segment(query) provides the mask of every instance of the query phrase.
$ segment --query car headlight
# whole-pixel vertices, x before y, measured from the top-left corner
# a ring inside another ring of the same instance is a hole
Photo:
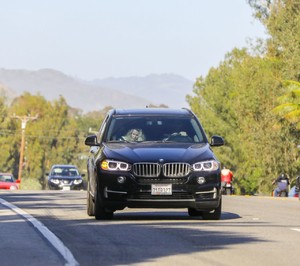
[[[55,184],[59,184],[59,179],[50,179],[50,182]]]
[[[219,162],[218,162],[214,160],[209,160],[211,161],[198,162],[192,165],[193,170],[196,171],[214,171],[219,169]]]
[[[74,182],[75,185],[81,184],[82,183],[82,179],[75,179]]]
[[[111,171],[129,171],[131,168],[130,164],[124,162],[109,160],[103,160],[100,166],[102,170]]]

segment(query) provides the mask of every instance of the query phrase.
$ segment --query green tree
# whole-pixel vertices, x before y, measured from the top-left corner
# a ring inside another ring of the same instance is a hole
[[[19,146],[17,142],[20,135],[15,133],[17,129],[16,129],[15,125],[8,114],[8,109],[5,103],[6,99],[2,96],[0,99],[0,143],[1,147],[0,160],[0,167],[1,171],[6,172],[12,172],[16,178],[18,173],[16,168],[14,167],[17,162],[18,164],[18,158],[19,152],[18,150]]]
[[[299,83],[300,77],[300,15],[300,0],[284,0],[272,1],[248,0],[254,11],[255,16],[265,25],[269,37],[265,43],[261,41],[262,45],[258,45],[250,52],[245,49],[234,49],[217,68],[212,68],[206,77],[199,77],[195,84],[194,91],[194,96],[188,96],[187,99],[192,109],[201,119],[209,135],[216,133],[225,137],[226,146],[216,150],[216,153],[223,164],[234,170],[240,192],[251,193],[261,192],[266,193],[271,190],[271,180],[281,172],[286,172],[292,177],[299,173],[299,151],[296,144],[299,140],[299,131],[295,126],[298,122],[298,111],[299,105],[298,91],[290,88],[290,92],[286,92],[283,80],[294,80]],[[281,120],[279,126],[277,117],[272,110],[283,112],[281,116],[287,118]],[[283,101],[280,106],[276,107],[278,99]]]
[[[188,96],[187,99],[192,109],[201,120],[209,135],[218,134],[224,137],[226,142],[225,147],[216,149],[216,153],[221,162],[234,171],[240,193],[266,193],[271,190],[272,179],[283,170],[290,171],[289,166],[293,159],[282,154],[290,154],[289,148],[291,148],[292,138],[288,133],[283,130],[274,128],[275,118],[271,111],[274,107],[277,98],[283,90],[280,80],[280,61],[273,58],[266,58],[250,55],[246,49],[234,49],[217,68],[212,68],[206,78],[200,77],[195,84],[194,91],[195,96]]]
[[[268,0],[248,0],[250,6],[252,6],[256,16],[263,24],[265,26],[270,37],[267,42],[269,55],[278,58],[282,63],[282,69],[283,79],[300,80],[300,4],[300,0],[278,0],[274,1]]]
[[[295,126],[297,130],[300,130],[300,83],[295,81],[286,81],[285,84],[286,89],[287,87],[287,92],[283,95],[278,98],[279,105],[273,109],[274,112],[280,115],[280,116],[288,121]]]
[[[253,8],[255,15],[265,26],[270,37],[267,41],[267,55],[274,57],[280,61],[280,69],[282,80],[292,80],[295,82],[300,82],[300,0],[278,0],[274,1],[268,0],[247,0]],[[286,118],[281,123],[280,129],[288,135],[292,146],[290,152],[286,153],[291,158],[295,161],[290,166],[290,173],[292,180],[299,174],[300,163],[299,160],[299,150],[296,152],[294,147],[299,145],[299,123],[297,122],[299,98],[297,95],[297,89],[295,84],[288,84],[288,91],[278,99],[281,104],[274,110]],[[283,83],[286,88],[285,81]]]
[[[109,110],[113,108],[114,107],[108,106],[102,109],[103,110],[89,112],[80,116],[77,117],[77,123],[80,130],[80,131],[85,132],[84,136],[82,137],[86,137],[89,134],[96,132],[100,129],[101,124],[106,115]]]
[[[69,108],[64,98],[60,97],[59,99],[52,102],[45,100],[45,98],[39,95],[34,96],[28,93],[24,93],[22,96],[15,99],[10,109],[11,114],[15,113],[20,116],[25,115],[38,115],[38,119],[36,121],[28,123],[26,127],[26,142],[23,174],[24,178],[36,180],[40,183],[41,187],[45,188],[45,172],[49,169],[52,164],[68,164],[73,163],[79,152],[78,148],[80,140],[76,122],[74,118],[69,116],[68,112]]]

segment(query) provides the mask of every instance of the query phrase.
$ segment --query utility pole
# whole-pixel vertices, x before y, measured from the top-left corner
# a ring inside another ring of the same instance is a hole
[[[20,155],[19,164],[18,179],[21,183],[22,172],[23,164],[24,153],[25,143],[25,131],[27,122],[31,120],[36,120],[38,117],[38,115],[31,117],[30,115],[26,116],[18,116],[14,114],[12,117],[17,119],[21,120],[21,133],[22,135],[21,140]]]

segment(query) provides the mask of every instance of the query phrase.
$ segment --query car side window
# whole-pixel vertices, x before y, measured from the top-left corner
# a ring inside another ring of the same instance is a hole
[[[98,143],[100,143],[103,137],[104,132],[107,124],[107,120],[108,121],[110,116],[108,115],[107,115],[104,120],[97,135],[97,139]]]

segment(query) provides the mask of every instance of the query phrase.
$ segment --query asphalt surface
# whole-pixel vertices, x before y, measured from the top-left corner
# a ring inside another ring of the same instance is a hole
[[[287,198],[228,196],[223,196],[223,207],[221,219],[217,221],[206,221],[201,218],[189,217],[186,209],[126,209],[116,212],[114,219],[110,221],[98,221],[86,214],[86,191],[21,191],[4,193],[0,192],[0,242],[1,266],[47,265],[114,266],[128,265],[135,266],[172,266],[176,265],[185,266],[196,265],[207,266],[216,265],[225,266],[240,265],[247,266],[284,265],[299,266],[300,220],[300,201],[295,198]],[[7,248],[9,252],[3,253]]]
[[[1,266],[22,265],[38,266],[41,265],[53,266],[64,265],[77,265],[76,261],[72,260],[72,254],[71,256],[71,260],[65,255],[66,249],[59,239],[48,230],[43,224],[27,213],[6,201],[2,199],[0,193],[0,236]]]

